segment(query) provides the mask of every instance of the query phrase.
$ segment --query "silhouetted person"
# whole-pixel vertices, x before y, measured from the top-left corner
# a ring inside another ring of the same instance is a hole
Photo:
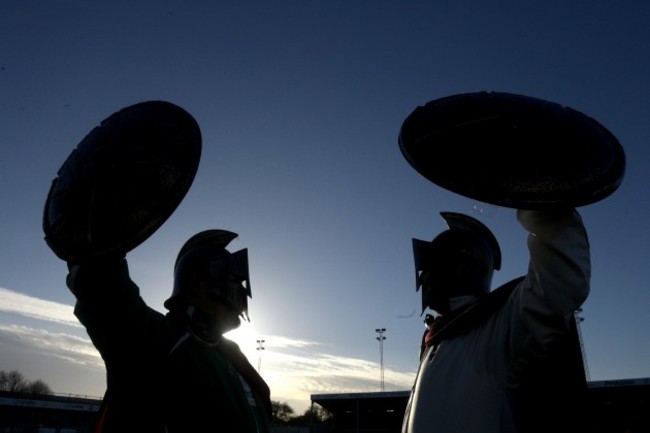
[[[427,340],[405,415],[402,432],[407,433],[440,432],[444,433],[563,432],[586,431],[580,415],[584,405],[585,376],[575,325],[574,313],[587,298],[590,286],[590,258],[588,238],[580,216],[573,208],[548,210],[517,210],[517,219],[528,232],[529,265],[527,274],[491,291],[493,272],[501,268],[501,253],[497,240],[487,227],[475,219],[462,214],[447,212],[440,213],[450,227],[429,242],[413,239],[418,291],[422,289],[422,309],[430,308],[441,316],[436,320],[435,331]]]
[[[190,238],[180,250],[175,264],[173,293],[164,305],[170,311],[165,315],[148,307],[129,276],[125,256],[98,256],[79,263],[69,263],[68,286],[76,297],[75,314],[84,326],[105,362],[107,374],[107,389],[96,432],[176,432],[225,431],[258,433],[267,432],[271,406],[269,389],[235,343],[225,338],[223,334],[240,326],[240,317],[247,319],[247,299],[251,296],[246,248],[231,254],[225,247],[238,235],[224,230],[206,230]]]
[[[225,248],[238,234],[225,230],[205,230],[189,238],[179,251],[174,267],[173,293],[165,303],[168,314],[157,312],[146,304],[128,273],[127,254],[147,239],[170,217],[192,185],[200,160],[202,141],[199,125],[189,112],[170,102],[153,100],[128,106],[112,114],[91,130],[66,159],[51,184],[43,212],[43,227],[46,243],[59,258],[67,263],[69,272],[66,283],[76,298],[74,311],[104,360],[107,386],[94,433],[131,432],[179,433],[226,430],[247,433],[267,433],[271,410],[269,388],[236,345],[223,334],[240,326],[240,318],[248,319],[248,299],[251,295],[246,248],[232,254]]]

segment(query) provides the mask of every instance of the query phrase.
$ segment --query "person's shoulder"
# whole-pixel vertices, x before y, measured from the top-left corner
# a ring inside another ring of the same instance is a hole
[[[485,301],[489,303],[499,303],[505,301],[521,284],[525,278],[525,276],[519,276],[505,283],[493,290],[485,297]]]
[[[229,358],[238,357],[244,356],[238,344],[232,340],[224,336],[223,335],[215,346],[216,349],[224,355]]]

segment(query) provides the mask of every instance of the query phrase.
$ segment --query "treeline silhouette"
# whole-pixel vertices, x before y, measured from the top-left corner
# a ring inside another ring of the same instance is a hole
[[[52,395],[53,392],[49,385],[40,379],[32,381],[27,380],[22,373],[17,370],[5,371],[0,369],[0,391],[20,392],[27,393],[45,395]]]
[[[312,423],[324,423],[332,420],[333,415],[329,411],[317,405],[312,406],[305,411],[302,415],[295,415],[295,412],[293,408],[285,402],[272,401],[272,420],[275,425],[300,426],[308,426]]]
[[[273,420],[276,425],[292,425],[296,426],[307,425],[311,422],[325,422],[331,419],[332,415],[331,413],[317,405],[308,409],[302,415],[296,415],[294,409],[285,402],[272,401],[272,416]],[[45,395],[53,395],[54,393],[50,386],[40,379],[30,381],[18,370],[5,371],[0,369],[0,391],[18,392]]]

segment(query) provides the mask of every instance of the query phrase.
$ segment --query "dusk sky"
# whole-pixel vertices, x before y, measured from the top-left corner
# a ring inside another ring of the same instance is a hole
[[[0,370],[19,370],[29,380],[43,379],[55,392],[102,397],[106,384],[102,360],[72,313],[74,298],[65,286],[66,266],[43,242],[42,213],[49,187],[62,163],[88,132],[114,111],[145,100],[166,100],[191,112],[201,128],[203,148],[197,175],[185,199],[165,224],[127,257],[132,277],[149,306],[160,311],[172,288],[172,266],[179,248],[193,233],[213,227],[239,233],[230,250],[248,248],[251,277],[250,322],[232,335],[269,384],[273,401],[287,402],[300,414],[309,406],[310,394],[380,391],[380,351],[375,328],[386,328],[383,352],[386,391],[409,390],[417,372],[422,323],[420,293],[416,293],[411,238],[429,240],[446,228],[440,211],[462,212],[478,218],[494,232],[503,250],[503,267],[494,276],[493,288],[525,273],[527,268],[526,231],[516,222],[515,210],[474,201],[437,187],[413,170],[400,153],[397,138],[402,121],[418,106],[447,95],[480,91],[512,92],[561,103],[597,119],[619,139],[628,159],[622,186],[606,199],[580,208],[592,248],[592,288],[583,307],[581,329],[590,381],[650,377],[650,224],[650,1],[413,1],[409,0],[151,1],[3,0],[0,9]],[[259,339],[265,340],[263,351],[256,350]]]

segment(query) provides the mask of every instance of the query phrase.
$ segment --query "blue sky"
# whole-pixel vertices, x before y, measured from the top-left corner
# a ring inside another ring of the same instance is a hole
[[[589,232],[592,249],[592,292],[583,307],[582,333],[590,379],[650,378],[650,303],[648,254],[650,250],[648,173],[650,169],[650,4],[645,1],[399,1],[107,1],[1,1],[0,5],[0,278],[0,370],[18,369],[29,379],[43,379],[57,392],[101,396],[104,389],[104,365],[71,312],[74,299],[65,286],[66,267],[44,244],[40,218],[50,183],[68,154],[93,127],[116,110],[144,100],[166,100],[182,106],[197,119],[203,134],[203,154],[193,186],[174,214],[150,239],[128,255],[132,275],[147,302],[158,311],[171,292],[173,260],[184,240],[205,228],[223,228],[239,233],[231,248],[249,248],[253,297],[250,303],[251,322],[233,336],[251,360],[271,386],[273,400],[289,402],[299,413],[307,407],[311,393],[379,391],[379,350],[375,328],[386,327],[384,346],[385,390],[408,390],[415,376],[419,342],[423,328],[419,295],[415,291],[411,238],[429,239],[446,228],[439,211],[465,212],[478,218],[494,231],[503,251],[503,269],[495,274],[494,287],[526,272],[525,232],[516,222],[514,210],[472,201],[436,187],[413,170],[398,151],[397,136],[402,122],[417,106],[442,96],[483,90],[519,93],[564,104],[595,118],[616,135],[627,153],[626,176],[620,188],[605,200],[579,209]],[[257,351],[256,339],[265,339],[265,351]]]

